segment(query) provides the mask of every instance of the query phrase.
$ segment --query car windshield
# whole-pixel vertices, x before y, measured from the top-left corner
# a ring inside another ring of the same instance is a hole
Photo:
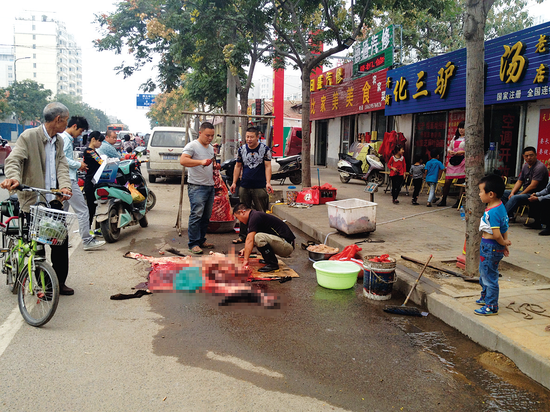
[[[184,147],[186,133],[178,131],[155,131],[151,138],[151,146],[156,147]]]

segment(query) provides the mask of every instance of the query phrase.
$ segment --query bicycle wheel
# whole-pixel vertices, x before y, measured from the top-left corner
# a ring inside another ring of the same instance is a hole
[[[27,264],[19,277],[20,283],[18,294],[18,303],[21,314],[27,323],[32,326],[39,327],[47,323],[53,316],[57,308],[59,300],[59,286],[56,274],[53,268],[48,262],[42,261],[35,261],[33,273],[29,273]]]

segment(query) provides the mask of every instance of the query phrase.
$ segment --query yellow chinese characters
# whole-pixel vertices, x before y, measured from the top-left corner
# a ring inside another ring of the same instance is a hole
[[[346,107],[353,106],[354,90],[354,88],[352,87],[348,87],[346,97]]]
[[[363,97],[362,102],[363,104],[368,103],[370,103],[370,90],[372,86],[370,85],[368,81],[366,81],[364,86],[362,90],[363,92]]]
[[[522,55],[526,46],[519,40],[513,47],[506,45],[503,46],[505,50],[504,54],[501,56],[500,73],[500,80],[506,83],[512,82],[517,83],[522,77],[526,68],[526,59]]]
[[[332,86],[333,84],[333,73],[331,72],[327,72],[326,75],[326,85],[328,86]]]
[[[434,92],[436,94],[440,94],[440,98],[443,99],[446,95],[450,78],[454,76],[454,72],[456,67],[452,62],[447,62],[445,68],[441,68],[438,72],[436,88]]]
[[[547,40],[547,36],[545,35],[540,35],[538,42],[536,45],[536,49],[535,52],[538,53],[543,53],[547,52],[546,46]]]
[[[315,91],[315,88],[316,82],[314,78],[310,79],[310,91],[313,92]]]
[[[335,91],[333,94],[332,99],[332,110],[338,110],[339,99],[338,92]]]
[[[326,99],[327,99],[325,95],[324,94],[321,98],[320,112],[324,112],[326,111],[325,102],[326,104]]]
[[[403,77],[401,77],[399,81],[395,82],[395,86],[393,94],[394,94],[394,98],[395,102],[403,101],[408,99],[407,80]]]
[[[415,99],[422,96],[429,96],[429,91],[425,89],[421,90],[422,89],[427,86],[425,81],[424,80],[427,72],[421,71],[417,74],[416,90],[418,91],[412,96],[414,100]]]
[[[310,104],[310,112],[311,114],[315,114],[315,98],[312,98]]]
[[[321,90],[323,87],[323,83],[324,77],[322,74],[318,76],[317,81],[317,90]]]
[[[537,68],[535,77],[533,81],[533,83],[544,83],[547,81],[548,77],[548,66],[544,64],[539,64],[541,65]]]
[[[342,69],[341,67],[336,69],[336,84],[341,84],[343,81],[343,77],[344,73],[343,72],[343,67]]]

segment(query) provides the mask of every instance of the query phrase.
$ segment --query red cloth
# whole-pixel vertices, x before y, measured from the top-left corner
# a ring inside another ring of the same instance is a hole
[[[395,146],[399,144],[403,147],[405,147],[406,139],[402,133],[394,131],[389,132],[385,132],[382,144],[378,151],[383,157],[385,162],[387,163],[392,155]]]
[[[403,155],[401,158],[397,159],[393,156],[391,156],[387,164],[389,168],[393,167],[397,169],[397,172],[391,169],[390,170],[390,176],[394,176],[399,175],[404,176],[406,171],[406,165],[405,160]]]

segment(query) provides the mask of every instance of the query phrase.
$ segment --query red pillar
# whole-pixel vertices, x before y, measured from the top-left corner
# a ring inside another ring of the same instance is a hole
[[[283,141],[284,143],[284,73],[284,69],[274,69],[273,80],[273,114],[275,118],[273,122],[273,145],[279,144],[279,147],[273,149],[273,154],[276,156],[282,156],[284,153]]]

